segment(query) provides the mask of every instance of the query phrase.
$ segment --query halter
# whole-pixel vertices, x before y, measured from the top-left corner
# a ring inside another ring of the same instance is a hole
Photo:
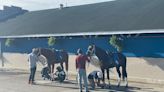
[[[88,51],[90,56],[94,56],[96,51],[94,50],[96,50],[95,47],[96,46],[91,45],[88,47]]]
[[[38,48],[38,56],[41,55],[41,48]]]

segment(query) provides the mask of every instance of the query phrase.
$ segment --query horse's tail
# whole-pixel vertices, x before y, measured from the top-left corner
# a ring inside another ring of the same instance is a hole
[[[125,68],[127,64],[127,59],[125,55],[123,54],[122,53],[123,57],[123,61]]]

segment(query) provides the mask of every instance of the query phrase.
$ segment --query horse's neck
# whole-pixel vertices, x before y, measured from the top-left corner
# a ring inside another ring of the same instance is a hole
[[[98,47],[95,47],[95,52],[96,56],[101,57],[103,55],[107,55],[106,51],[105,51],[102,49]]]
[[[49,57],[51,56],[49,55],[51,55],[55,52],[50,49],[42,49],[41,54],[45,56],[46,58]]]
[[[39,58],[40,63],[45,67],[47,66],[47,61],[46,57],[45,57],[42,55],[40,55]]]

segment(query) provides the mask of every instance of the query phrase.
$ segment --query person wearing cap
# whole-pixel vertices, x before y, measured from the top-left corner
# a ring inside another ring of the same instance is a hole
[[[38,60],[37,51],[34,47],[32,50],[32,51],[28,56],[28,61],[30,70],[30,74],[28,83],[31,84],[35,84],[34,81],[36,69],[36,64],[39,59]]]
[[[92,72],[88,74],[88,79],[89,83],[93,90],[94,88],[95,90],[95,85],[100,86],[100,81],[102,80],[103,76],[102,72],[98,71],[92,71]]]
[[[55,73],[56,76],[54,80],[61,82],[63,82],[65,79],[66,75],[62,67],[60,66],[59,65],[56,69],[57,71]]]
[[[89,60],[87,56],[83,54],[82,50],[80,49],[78,49],[77,52],[77,56],[75,60],[76,64],[76,68],[78,75],[78,81],[80,88],[80,92],[82,92],[82,80],[83,78],[85,88],[86,90],[86,92],[89,92],[88,87],[88,85],[86,73],[86,62],[88,61],[89,63]]]

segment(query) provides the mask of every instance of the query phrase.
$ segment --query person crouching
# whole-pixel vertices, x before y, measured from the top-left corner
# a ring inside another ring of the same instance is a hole
[[[55,76],[57,76],[53,79],[56,81],[63,82],[65,79],[66,75],[64,71],[61,67],[62,66],[59,66],[55,69],[58,71],[55,72]]]
[[[45,81],[46,77],[48,80],[51,80],[50,71],[48,67],[44,67],[41,72],[42,76]]]
[[[95,90],[95,85],[99,86],[98,87],[102,86],[100,84],[101,79],[102,81],[103,76],[102,72],[98,71],[91,71],[93,72],[89,73],[88,78],[89,83],[93,90],[94,88]]]

